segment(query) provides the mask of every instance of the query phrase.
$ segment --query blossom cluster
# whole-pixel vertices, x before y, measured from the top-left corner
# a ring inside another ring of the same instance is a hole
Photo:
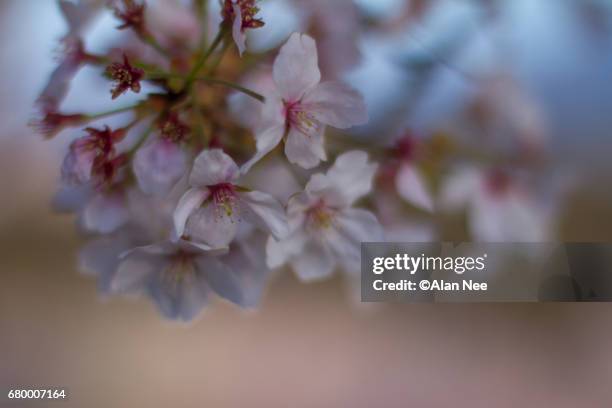
[[[62,187],[55,200],[56,208],[78,214],[78,227],[92,238],[80,254],[82,269],[97,276],[103,294],[142,294],[152,299],[166,318],[188,321],[197,316],[213,294],[245,308],[257,306],[272,271],[287,266],[303,281],[324,280],[340,269],[353,281],[359,278],[361,243],[388,240],[432,240],[435,233],[412,234],[405,208],[422,217],[467,209],[470,229],[477,240],[545,239],[547,218],[540,215],[537,204],[507,166],[477,166],[461,164],[439,172],[439,163],[450,154],[446,137],[419,138],[403,127],[392,144],[366,143],[346,132],[368,124],[368,109],[362,95],[330,68],[342,65],[329,61],[329,49],[321,50],[321,44],[333,44],[342,60],[349,58],[342,51],[356,49],[355,37],[332,28],[339,3],[352,10],[348,2],[315,2],[311,5],[295,0],[295,7],[311,8],[307,14],[323,28],[320,42],[311,35],[293,31],[279,48],[255,56],[248,53],[248,33],[266,26],[257,0],[223,0],[213,19],[206,1],[194,1],[190,10],[178,2],[157,15],[143,0],[59,2],[70,29],[62,40],[63,56],[37,102],[42,116],[34,125],[48,139],[69,128],[84,128],[71,143],[61,169]],[[97,67],[108,82],[113,108],[100,113],[65,112],[60,108],[74,78],[83,66]],[[89,22],[109,9],[117,22],[117,30],[130,31],[132,35],[102,55],[89,52],[82,37]],[[135,105],[119,105],[128,93],[141,97]],[[111,127],[105,120],[129,116],[119,127]]]

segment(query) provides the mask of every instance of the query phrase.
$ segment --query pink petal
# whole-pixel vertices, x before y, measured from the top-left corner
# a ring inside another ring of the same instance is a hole
[[[127,222],[129,217],[129,213],[126,205],[124,193],[112,193],[110,194],[97,194],[86,206],[81,216],[81,221],[84,228],[88,231],[105,234],[111,233],[116,230]]]
[[[203,275],[208,286],[219,296],[231,302],[242,306],[244,302],[243,290],[237,277],[229,267],[215,258],[209,257],[199,257],[196,261],[198,269]]]
[[[186,170],[187,166],[187,159],[185,151],[174,143],[163,140],[157,140],[138,150],[134,158],[133,165],[133,169],[140,188],[145,194],[165,195],[180,178]]]
[[[240,305],[247,308],[253,308],[260,304],[262,296],[267,286],[268,280],[271,271],[266,264],[265,248],[266,246],[266,236],[260,233],[253,233],[236,242],[228,256],[223,258],[222,262],[229,266],[233,275],[238,279],[242,290],[243,299]],[[244,268],[244,265],[249,265],[249,268]]]
[[[170,279],[162,273],[156,273],[152,278],[148,284],[148,290],[149,294],[156,304],[160,313],[165,317],[169,319],[189,322],[196,318],[204,307],[208,302],[210,289],[207,284],[202,274],[195,275],[185,274],[188,278],[182,280],[178,283]],[[176,268],[190,268],[192,264],[175,264],[171,267]]]
[[[276,199],[269,195],[258,191],[239,193],[239,197],[244,205],[242,213],[243,217],[258,226],[263,228],[268,231],[276,238],[280,239],[288,234],[288,225],[284,207]]]
[[[80,64],[76,63],[71,60],[66,60],[59,65],[52,73],[46,86],[40,95],[38,101],[44,109],[51,111],[59,109],[60,104],[67,94],[72,80],[80,68]]]
[[[121,260],[116,272],[110,284],[110,290],[115,293],[135,293],[144,290],[150,277],[167,266],[167,262],[163,256],[152,255],[139,251],[132,251]]]
[[[488,194],[482,194],[475,199],[469,214],[469,223],[471,231],[475,239],[482,242],[546,242],[550,239],[551,231],[550,217],[544,212],[532,201],[528,197],[511,193],[504,197],[495,197]]]
[[[341,212],[337,215],[333,226],[324,231],[326,244],[327,243],[335,255],[339,258],[347,272],[353,273],[358,271],[361,257],[361,242],[383,242],[384,239],[382,227],[372,212],[360,209],[349,208]]]
[[[61,172],[63,181],[68,184],[83,184],[89,181],[91,177],[93,165],[96,154],[96,152],[92,150],[86,150],[77,148],[72,145],[63,162]]]
[[[327,195],[334,194],[331,198],[335,205],[342,206],[350,206],[358,199],[368,194],[372,191],[374,177],[377,170],[377,165],[369,162],[367,153],[360,151],[350,151],[339,156],[332,167],[328,171],[323,180],[318,180],[314,176],[306,187],[306,190],[312,193],[321,194],[324,189],[332,189],[334,193],[328,192]]]
[[[94,193],[90,185],[82,185],[74,186],[70,185],[68,186],[62,186],[53,198],[52,203],[53,210],[63,213],[69,213],[81,211],[87,204]]]
[[[246,174],[251,168],[254,165],[270,152],[281,142],[285,128],[283,124],[281,124],[270,128],[256,135],[256,144],[257,152],[250,160],[241,167],[241,173]]]
[[[224,248],[228,246],[235,237],[238,229],[238,225],[240,221],[238,211],[231,217],[220,211],[211,203],[195,211],[189,218],[186,226],[185,233],[192,241],[205,243],[213,248]]]
[[[302,250],[307,241],[307,236],[300,231],[296,231],[291,235],[281,240],[276,240],[271,235],[268,239],[266,247],[266,263],[269,268],[275,269],[280,267],[287,263],[291,258],[299,254]]]
[[[332,82],[324,82],[318,85],[305,95],[302,103],[305,108],[318,120],[323,123],[337,128],[344,129],[354,126],[366,124],[368,121],[368,112],[363,98],[361,94],[344,83],[334,81]]]
[[[482,172],[471,168],[460,168],[455,170],[451,176],[446,180],[442,187],[440,195],[440,207],[445,211],[457,211],[463,209],[481,192],[484,181]]]
[[[321,161],[325,161],[327,158],[324,148],[324,142],[323,137],[324,129],[322,128],[316,133],[310,135],[306,135],[293,128],[289,132],[285,146],[285,152],[288,159],[291,163],[299,166],[305,169],[310,169],[316,167]]]
[[[231,157],[226,154],[220,149],[204,150],[196,159],[191,173],[189,179],[190,185],[194,187],[203,187],[232,182],[238,177],[239,173],[238,167]]]
[[[232,7],[235,15],[234,20],[232,26],[232,34],[234,41],[237,46],[241,57],[246,49],[246,36],[242,29],[242,19],[241,8],[237,4],[233,4]]]
[[[429,191],[425,181],[418,170],[413,166],[409,164],[404,164],[401,167],[395,179],[396,188],[400,196],[407,202],[418,208],[429,212],[433,211],[433,199]]]
[[[176,240],[183,236],[188,218],[200,207],[209,196],[210,194],[208,189],[192,188],[185,193],[181,198],[175,210],[173,217]]]
[[[281,49],[274,63],[273,72],[274,80],[283,99],[289,102],[298,102],[306,92],[320,82],[321,76],[318,66],[318,58],[315,40],[305,34],[293,33],[287,42]]]
[[[317,241],[311,240],[301,250],[290,262],[294,271],[301,281],[306,282],[311,282],[323,280],[331,276],[334,271],[336,265],[336,261],[329,249]]]

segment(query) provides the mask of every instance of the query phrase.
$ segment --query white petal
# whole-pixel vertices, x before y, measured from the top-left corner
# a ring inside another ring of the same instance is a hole
[[[55,211],[66,213],[76,212],[82,210],[90,200],[93,194],[93,189],[87,185],[79,186],[62,186],[52,199],[52,206]]]
[[[298,230],[304,230],[306,218],[306,212],[315,204],[319,201],[319,197],[313,197],[305,192],[301,192],[293,195],[288,201],[287,206],[287,210],[288,220],[291,232],[294,232]]]
[[[204,150],[196,159],[189,179],[190,185],[194,187],[203,187],[216,185],[218,184],[232,182],[239,174],[239,170],[234,160],[220,149]]]
[[[298,231],[281,240],[276,240],[271,235],[268,239],[266,247],[266,262],[268,267],[274,269],[281,267],[293,257],[299,254],[302,250],[308,239],[306,235]]]
[[[321,76],[318,66],[318,58],[315,40],[305,34],[293,33],[287,42],[281,49],[274,63],[273,71],[274,79],[280,93],[285,100],[289,102],[296,102],[300,100],[305,93],[307,91],[319,83]]]
[[[193,214],[204,202],[210,195],[209,189],[192,188],[185,193],[180,199],[173,216],[175,238],[180,238],[184,233],[186,224],[191,214]]]
[[[158,307],[161,314],[168,319],[179,320],[188,322],[196,318],[207,303],[209,289],[204,278],[191,274],[192,271],[185,271],[185,277],[178,281],[169,277],[162,271],[162,273],[157,273],[154,277],[149,286],[149,292]],[[195,267],[194,264],[175,265],[167,267],[177,268],[182,266],[188,268]],[[179,270],[174,273],[181,273]]]
[[[484,194],[474,202],[469,214],[471,232],[476,240],[484,242],[545,242],[550,239],[550,218],[528,198],[515,193],[508,193],[507,195],[499,197]]]
[[[266,235],[256,232],[238,242],[227,256],[223,258],[223,262],[227,264],[239,281],[243,295],[243,300],[241,306],[251,308],[255,307],[259,304],[264,291],[267,285],[267,281],[270,274],[270,270],[266,264],[266,256],[265,252],[266,242]],[[245,268],[244,265],[249,265],[249,268]]]
[[[321,195],[325,195],[333,206],[348,206],[354,203],[358,199],[372,192],[373,180],[377,170],[377,165],[368,162],[368,155],[360,151],[350,151],[339,156],[326,175],[314,175],[306,186],[306,191],[312,194]]]
[[[81,215],[81,222],[83,226],[87,231],[105,234],[110,233],[116,230],[127,222],[129,217],[129,213],[126,206],[124,193],[112,193],[110,194],[97,194],[87,205],[84,209]]]
[[[482,192],[483,178],[482,172],[474,169],[466,168],[462,168],[454,171],[442,185],[439,202],[441,210],[448,211],[455,211],[463,209],[470,202]]]
[[[275,237],[280,239],[288,234],[288,223],[284,208],[275,198],[270,195],[256,191],[251,192],[239,193],[239,196],[242,202],[248,208],[243,208],[243,217],[256,225],[268,231]]]
[[[323,138],[324,128],[320,128],[318,132],[308,135],[302,133],[293,127],[289,132],[285,146],[285,152],[288,159],[291,163],[299,166],[305,169],[311,169],[317,166],[321,161],[325,161],[327,158],[324,148],[324,142]]]
[[[299,254],[291,260],[291,265],[300,280],[304,282],[309,282],[318,281],[327,278],[332,275],[336,264],[334,258],[328,249],[317,241],[311,240],[304,246]]]
[[[418,208],[429,212],[433,211],[433,200],[425,181],[418,169],[408,163],[401,166],[395,179],[396,188],[400,196],[407,202]]]
[[[173,242],[181,251],[189,253],[202,255],[202,252],[212,256],[223,255],[229,250],[225,247],[219,248],[214,248],[208,245],[198,242],[188,241],[183,239]]]
[[[310,113],[318,120],[323,123],[337,128],[344,129],[354,126],[366,124],[368,121],[368,112],[363,98],[361,94],[344,83],[335,81],[331,82],[324,82],[318,85],[305,95],[302,103],[305,109]]]
[[[164,257],[147,254],[139,251],[134,251],[121,260],[110,284],[110,288],[113,293],[117,293],[126,294],[137,293],[145,289],[150,279],[159,271],[167,266],[167,264]]]
[[[325,240],[331,249],[342,263],[346,271],[352,273],[358,272],[360,268],[361,252],[361,242],[384,242],[383,230],[375,216],[370,212],[365,210],[349,208],[339,213],[335,218],[332,226],[324,231]]]
[[[340,230],[344,235],[360,243],[365,242],[382,242],[384,238],[383,234],[383,230],[375,215],[369,211],[355,208],[349,208],[339,213],[336,218],[336,228]]]
[[[235,237],[237,232],[240,215],[237,208],[233,218],[220,211],[216,211],[213,204],[209,203],[196,211],[189,217],[184,234],[196,242],[202,242],[214,248],[224,248],[228,246]]]
[[[95,151],[90,151],[73,147],[72,146],[64,159],[61,171],[62,177],[62,181],[68,184],[82,184],[86,183],[90,180],[95,157],[96,155]]]
[[[190,322],[200,315],[202,311],[208,304],[210,296],[210,288],[203,279],[196,279],[193,283],[188,281],[183,283],[182,293],[179,306],[177,310],[178,314],[176,319],[186,322]]]
[[[241,9],[239,5],[233,4],[232,7],[235,15],[234,20],[232,26],[232,35],[235,43],[236,43],[240,55],[241,57],[246,49],[246,36],[242,29],[242,18]]]
[[[198,268],[198,273],[203,274],[204,278],[211,289],[219,296],[229,301],[238,305],[243,305],[243,301],[244,297],[240,283],[236,276],[229,267],[215,258],[207,257],[201,257],[196,260]],[[246,264],[241,266],[245,268]]]
[[[250,160],[241,167],[241,173],[244,174],[250,170],[252,166],[262,159],[266,155],[274,149],[281,141],[284,133],[284,123],[270,128],[256,135],[257,152]]]
[[[156,140],[138,150],[134,158],[133,165],[133,169],[140,188],[145,194],[165,195],[175,184],[186,171],[187,163],[186,152],[174,143],[163,140]]]
[[[58,110],[62,101],[68,93],[73,79],[82,66],[79,60],[72,55],[67,55],[52,73],[45,88],[36,101],[45,109],[49,111],[54,111]]]
[[[98,238],[91,241],[81,248],[79,252],[79,269],[82,273],[97,277],[98,289],[104,295],[111,293],[111,284],[118,266],[121,261],[120,255],[133,244],[133,238],[130,233],[130,230],[123,229],[115,234]]]
[[[227,249],[214,249],[207,245],[181,239],[176,241],[165,240],[154,244],[133,248],[120,254],[120,258],[123,259],[135,253],[140,253],[151,256],[173,257],[178,252],[188,253],[194,255],[200,256],[205,254],[214,256],[227,254]]]
[[[85,275],[98,276],[112,274],[114,270],[119,262],[119,254],[126,248],[122,248],[117,250],[113,247],[113,243],[117,242],[116,237],[104,236],[90,241],[83,246],[79,251],[78,257],[79,271]]]

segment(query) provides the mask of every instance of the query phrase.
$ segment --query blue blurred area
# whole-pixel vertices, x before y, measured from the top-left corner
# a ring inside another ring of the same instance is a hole
[[[478,90],[479,82],[474,79],[493,75],[500,70],[513,77],[539,107],[555,150],[583,159],[610,152],[609,132],[612,127],[612,116],[608,111],[612,98],[611,64],[612,48],[610,25],[611,11],[610,3],[591,1],[541,1],[519,0],[510,2],[488,2],[496,6],[493,13],[477,1],[438,1],[421,20],[410,23],[391,35],[369,34],[362,42],[365,59],[348,77],[365,93],[374,119],[365,133],[389,123],[388,113],[399,111],[406,107],[405,125],[425,130],[432,130],[460,112]]]

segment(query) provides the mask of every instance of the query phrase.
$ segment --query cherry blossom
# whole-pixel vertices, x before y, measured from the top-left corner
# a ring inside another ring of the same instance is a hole
[[[398,193],[402,199],[418,208],[429,212],[433,211],[433,199],[427,183],[420,170],[416,165],[415,160],[416,140],[410,136],[406,136],[398,141],[396,145],[396,150],[399,163],[395,164],[395,186]]]
[[[64,182],[75,184],[81,184],[89,182],[95,172],[100,178],[98,181],[102,183],[105,179],[112,178],[113,174],[109,173],[114,171],[123,159],[121,156],[115,157],[115,144],[119,142],[124,138],[126,133],[125,129],[111,130],[107,125],[104,129],[86,128],[88,135],[77,139],[70,146],[69,151],[63,162],[62,171],[62,177]]]
[[[89,240],[79,257],[81,270],[96,278],[102,295],[144,295],[150,297],[165,317],[185,321],[194,319],[214,294],[242,307],[257,306],[273,271],[287,265],[303,282],[327,278],[341,269],[353,283],[359,280],[361,242],[423,242],[461,231],[464,212],[471,237],[479,241],[544,241],[553,237],[554,209],[550,178],[533,189],[531,176],[545,169],[547,124],[533,92],[511,69],[503,66],[502,73],[472,71],[480,57],[457,61],[461,45],[478,55],[467,33],[434,30],[421,41],[419,30],[401,28],[402,23],[413,21],[422,5],[406,8],[406,13],[389,19],[373,16],[352,0],[286,0],[267,3],[262,17],[256,0],[181,1],[169,0],[60,0],[59,4],[68,26],[61,43],[63,53],[36,103],[42,117],[32,123],[47,139],[68,128],[85,129],[85,134],[71,141],[61,167],[61,189],[55,200],[55,208],[75,214],[79,228]],[[105,3],[112,11],[122,32],[85,48],[86,28]],[[95,87],[86,88],[74,78],[83,66],[112,80],[112,100],[95,107]],[[245,51],[248,34],[253,56],[241,59],[230,49],[235,44],[241,57]],[[404,133],[406,128],[428,132],[432,138],[424,139]],[[130,92],[143,93],[140,98],[118,97]],[[80,92],[88,102],[73,101],[72,96]],[[356,89],[366,94],[373,110],[369,113],[363,96]],[[63,111],[69,105],[82,107],[82,111]],[[359,125],[346,136],[338,133]],[[330,156],[334,164],[321,166]]]
[[[277,92],[266,96],[266,105],[262,113],[262,123],[256,133],[257,153],[250,161],[243,166],[243,171],[247,171],[254,164],[278,145],[285,137],[285,152],[290,162],[307,169],[312,168],[327,159],[324,147],[324,132],[327,125],[342,129],[367,123],[368,117],[367,110],[363,99],[355,90],[340,82],[321,82],[321,76],[318,65],[318,57],[315,41],[307,35],[294,33],[280,51],[274,63],[273,74]]]
[[[145,30],[145,15],[146,3],[133,0],[117,0],[111,3],[111,4],[115,17],[121,21],[121,25],[116,28],[120,30],[131,28],[139,33],[143,33]]]
[[[82,114],[62,114],[44,107],[41,118],[30,121],[29,125],[38,133],[48,139],[52,138],[66,128],[79,125],[87,122],[87,116]]]
[[[223,6],[221,12],[223,20],[227,25],[231,24],[232,36],[241,56],[246,49],[246,30],[260,28],[265,24],[262,20],[255,17],[260,10],[256,5],[257,0],[224,0]]]
[[[111,284],[117,269],[121,261],[120,255],[139,245],[144,245],[145,243],[140,241],[139,237],[134,233],[134,229],[125,227],[118,230],[111,234],[99,236],[85,244],[79,251],[78,261],[79,271],[84,275],[97,278],[98,293],[104,297],[112,295]]]
[[[185,172],[188,166],[188,156],[186,151],[174,142],[161,138],[156,138],[155,140],[139,149],[135,156],[133,163],[133,170],[142,191],[148,194],[159,195],[164,195],[169,191]]]
[[[265,287],[269,273],[265,260],[265,235],[246,225],[240,230],[228,249],[214,251],[207,245],[181,240],[169,242],[167,233],[172,223],[172,213],[179,196],[176,188],[163,198],[152,198],[132,189],[128,195],[130,219],[129,224],[113,233],[96,238],[88,243],[80,252],[79,263],[82,273],[97,277],[99,291],[102,296],[144,294],[151,297],[165,317],[185,321],[193,319],[205,304],[213,292],[244,308],[252,308],[258,305]]]
[[[470,231],[476,240],[484,242],[546,242],[552,234],[552,215],[547,207],[538,201],[533,194],[508,174],[500,170],[495,170],[488,172],[473,168],[462,168],[454,172],[443,185],[440,199],[442,209],[446,211],[455,211],[467,208]]]
[[[182,240],[177,241],[166,241],[134,249],[124,254],[110,285],[111,290],[115,293],[145,293],[155,302],[161,314],[167,318],[188,321],[193,320],[207,303],[213,293],[231,302],[240,305],[244,302],[239,279],[229,266],[219,260],[219,251],[210,251],[209,247],[199,244]]]
[[[118,229],[128,221],[129,217],[125,180],[125,167],[128,161],[128,156],[124,153],[116,153],[115,144],[121,141],[126,135],[126,128],[112,130],[107,126],[102,129],[90,128],[85,129],[88,135],[75,140],[71,145],[69,151],[64,160],[62,168],[62,180],[65,186],[60,199],[60,209],[79,212],[79,225],[86,231],[98,233],[110,233]]]
[[[222,256],[220,260],[230,267],[234,275],[239,281],[242,292],[242,301],[240,306],[246,308],[256,308],[260,303],[268,282],[271,270],[267,267],[265,254],[266,240],[266,236],[263,232],[252,229],[245,229],[238,235],[236,240],[232,243],[228,252]]]
[[[147,194],[162,195],[167,194],[186,171],[188,167],[189,153],[185,145],[190,129],[175,115],[171,115],[160,124],[160,134],[136,152],[133,162],[133,170],[141,190]]]
[[[276,268],[288,263],[302,280],[308,281],[321,279],[330,276],[338,264],[347,272],[354,275],[359,271],[361,242],[377,242],[383,239],[382,229],[374,214],[366,210],[353,208],[353,204],[372,190],[372,185],[377,166],[368,162],[367,154],[359,151],[351,151],[338,157],[334,165],[326,174],[319,173],[312,176],[303,192],[296,195],[288,202],[289,234],[284,240],[270,237],[267,244],[267,262],[269,267]]]
[[[47,83],[36,102],[45,114],[52,113],[57,113],[61,103],[68,93],[71,82],[83,65],[92,58],[85,52],[83,44],[79,38],[71,37],[65,39],[62,45],[62,53],[60,58],[60,62],[56,68],[51,74]]]
[[[196,159],[189,178],[190,188],[179,201],[174,216],[174,225],[177,238],[185,235],[195,241],[205,243],[213,247],[226,247],[236,235],[239,222],[243,220],[256,225],[271,233],[276,237],[281,238],[287,231],[287,222],[283,206],[270,195],[256,191],[250,191],[238,184],[240,173],[235,161],[220,149],[213,149],[202,152]]]

